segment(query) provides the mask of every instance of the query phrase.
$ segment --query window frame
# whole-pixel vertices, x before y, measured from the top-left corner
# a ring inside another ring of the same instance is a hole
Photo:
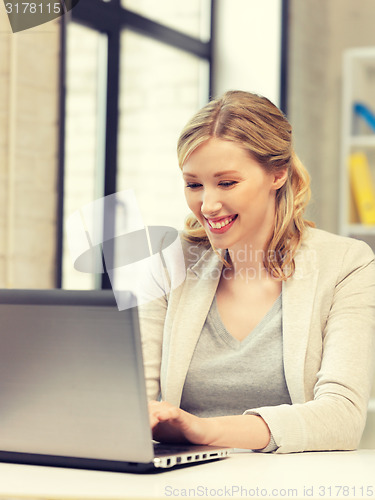
[[[120,71],[120,39],[121,31],[125,29],[132,30],[142,35],[180,49],[207,61],[209,65],[209,82],[208,95],[212,97],[214,68],[213,51],[215,32],[215,0],[210,0],[211,17],[210,24],[210,37],[208,41],[204,41],[186,34],[124,8],[118,0],[80,0],[78,4],[67,14],[61,18],[61,40],[59,110],[60,119],[59,140],[59,149],[56,254],[56,288],[62,288],[63,227],[65,146],[65,111],[66,39],[66,23],[70,20],[108,35],[107,68],[107,80],[105,146],[104,196],[110,195],[116,192],[117,182],[117,161],[119,114],[118,110]],[[280,84],[280,108],[286,115],[288,108],[288,61],[290,0],[282,0],[281,59]],[[102,275],[101,288],[112,288],[107,273]]]
[[[66,65],[66,22],[72,21],[107,35],[108,39],[107,60],[107,85],[106,106],[104,180],[103,197],[116,193],[118,167],[117,163],[118,143],[119,110],[120,54],[120,38],[122,30],[127,29],[186,52],[208,62],[209,66],[209,82],[208,95],[212,96],[213,64],[212,58],[213,50],[213,33],[215,10],[215,0],[210,0],[211,17],[210,28],[210,37],[208,41],[204,41],[186,34],[124,8],[118,0],[80,0],[78,4],[66,15],[62,17],[61,32],[60,91],[59,113],[60,117],[59,144],[58,202],[57,213],[56,285],[62,288],[62,273],[64,206],[65,133],[66,127],[65,121],[66,105],[65,100],[66,94],[65,87]],[[101,276],[101,289],[107,289],[112,288],[107,272]],[[106,233],[110,232],[114,233],[114,228],[106,227]]]

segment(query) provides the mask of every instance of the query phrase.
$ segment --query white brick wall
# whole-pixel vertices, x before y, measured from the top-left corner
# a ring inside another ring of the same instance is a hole
[[[59,21],[53,21],[39,27],[15,34],[12,33],[4,9],[0,7],[0,229],[1,233],[0,246],[0,286],[27,288],[51,287],[55,286],[56,192],[58,133],[58,83],[59,61]]]

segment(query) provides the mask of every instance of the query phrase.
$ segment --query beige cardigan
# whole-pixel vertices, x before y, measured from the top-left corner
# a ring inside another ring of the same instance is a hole
[[[285,376],[291,399],[293,404],[249,409],[261,415],[268,425],[278,446],[278,453],[320,450],[349,450],[358,447],[365,423],[375,358],[375,265],[373,252],[364,242],[338,236],[315,229],[309,229],[296,259],[296,270],[294,276],[282,284],[283,344]],[[183,242],[187,278],[174,290],[174,275],[181,274],[181,263],[174,267],[174,259],[169,254],[167,262],[172,291],[166,296],[157,299],[139,308],[143,346],[147,391],[150,399],[157,399],[160,393],[163,400],[179,406],[184,383],[194,349],[214,296],[219,281],[222,264],[213,250]]]

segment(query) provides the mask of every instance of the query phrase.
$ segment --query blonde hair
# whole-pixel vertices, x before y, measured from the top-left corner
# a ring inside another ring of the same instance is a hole
[[[199,146],[213,137],[237,143],[268,172],[272,173],[287,168],[288,174],[286,182],[276,193],[276,209],[274,230],[266,249],[264,260],[265,267],[272,276],[281,280],[285,280],[294,274],[295,266],[294,258],[299,247],[306,227],[315,225],[303,218],[305,209],[310,197],[309,174],[295,153],[292,146],[292,127],[282,112],[265,97],[242,91],[228,91],[221,97],[211,101],[197,113],[186,125],[179,138],[177,148],[179,165],[181,169],[187,159]],[[189,241],[209,245],[209,239],[204,228],[193,214],[185,220],[184,237]]]

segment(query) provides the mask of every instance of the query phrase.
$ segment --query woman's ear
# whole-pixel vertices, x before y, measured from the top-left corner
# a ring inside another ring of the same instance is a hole
[[[277,190],[282,187],[285,183],[287,179],[288,175],[288,170],[286,167],[285,169],[281,169],[273,173],[273,186],[272,184],[273,189]]]

